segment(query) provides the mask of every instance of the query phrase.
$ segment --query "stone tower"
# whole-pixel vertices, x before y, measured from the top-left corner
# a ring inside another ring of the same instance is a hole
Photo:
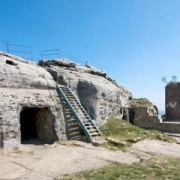
[[[167,84],[165,92],[165,97],[166,113],[166,120],[169,121],[180,121],[180,82],[171,82]]]

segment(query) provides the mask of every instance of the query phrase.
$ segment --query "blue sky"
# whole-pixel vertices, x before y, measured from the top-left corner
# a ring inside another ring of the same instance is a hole
[[[82,62],[88,61],[92,65],[104,70],[121,85],[125,86],[130,91],[137,97],[148,97],[154,104],[158,105],[159,109],[164,109],[164,85],[161,80],[162,76],[166,76],[167,80],[171,80],[173,75],[177,75],[177,81],[180,77],[180,7],[180,0],[0,0],[0,50],[6,50],[6,41],[17,44],[30,45],[33,49],[33,56],[36,61],[40,56],[39,51],[46,49],[53,49],[58,48],[70,53]]]

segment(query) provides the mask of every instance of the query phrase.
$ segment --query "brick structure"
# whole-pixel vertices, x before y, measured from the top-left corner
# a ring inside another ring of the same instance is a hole
[[[162,118],[156,114],[152,112],[150,107],[135,107],[134,110],[134,116],[133,123],[138,126],[143,128],[150,129],[155,129],[163,132],[172,133],[180,133],[180,82],[169,82],[171,83],[167,84],[165,92],[166,100],[165,104],[166,106],[166,114],[165,118]]]
[[[168,121],[180,121],[180,82],[170,82],[166,87],[165,98],[166,112],[166,116],[165,120]]]

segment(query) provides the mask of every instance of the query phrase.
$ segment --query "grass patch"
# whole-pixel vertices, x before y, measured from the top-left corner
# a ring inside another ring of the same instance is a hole
[[[134,99],[134,102],[136,107],[138,106],[142,107],[140,106],[152,106],[153,104],[146,98],[141,98],[137,99]]]
[[[92,171],[86,171],[81,173],[69,175],[63,177],[58,179],[69,180],[132,180],[130,179],[137,180],[145,179],[152,180],[162,180],[167,179],[180,180],[180,158],[176,159],[168,159],[159,157],[155,157],[148,161],[142,161],[131,165],[115,163],[109,166],[103,168],[91,170]],[[136,142],[145,139],[152,139],[161,140],[169,142],[174,142],[174,139],[158,131],[154,130],[146,130],[131,124],[126,121],[118,119],[111,119],[99,129],[101,130],[103,136],[105,136],[108,141],[104,146],[113,149],[119,149],[123,150],[131,145]]]
[[[180,178],[180,170],[179,172],[180,166],[180,159],[172,159],[165,162],[160,162],[152,161],[140,163],[135,163],[131,165],[118,164],[114,164],[104,168],[88,171],[74,175],[66,176],[63,177],[63,179],[70,180],[87,180],[85,179],[92,180],[106,180],[127,179],[125,180],[132,179],[150,179],[148,180],[154,179],[161,180],[168,179],[179,180]]]
[[[113,148],[118,149],[124,149],[132,144],[144,139],[153,139],[165,141],[170,142],[175,142],[175,140],[173,138],[166,135],[156,130],[146,130],[139,127],[131,124],[124,120],[116,119],[109,119],[108,122],[101,127],[100,128],[101,133],[102,131],[102,135],[106,137],[108,141],[105,145],[102,146],[107,147],[113,149]]]

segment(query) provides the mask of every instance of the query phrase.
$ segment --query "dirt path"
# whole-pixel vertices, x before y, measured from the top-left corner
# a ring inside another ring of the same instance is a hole
[[[91,169],[102,167],[114,162],[130,164],[134,162],[139,162],[143,158],[149,159],[151,155],[145,154],[148,152],[159,153],[168,156],[180,157],[180,145],[173,143],[167,143],[159,141],[149,140],[144,140],[133,145],[129,150],[132,153],[124,153],[120,151],[114,151],[108,150],[104,148],[99,147],[95,147],[90,144],[79,142],[72,141],[64,144],[59,144],[47,145],[43,146],[41,145],[37,146],[33,145],[22,145],[18,151],[4,152],[0,156],[0,179],[15,179],[22,180],[20,179],[35,180],[33,179],[49,180],[68,174],[75,173]],[[141,153],[137,156],[137,151]]]

